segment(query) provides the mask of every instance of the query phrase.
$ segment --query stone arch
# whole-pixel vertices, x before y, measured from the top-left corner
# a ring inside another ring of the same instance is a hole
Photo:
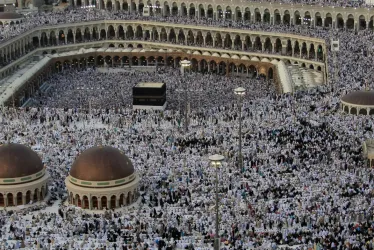
[[[367,115],[367,109],[363,108],[362,107],[359,111],[359,114],[362,115]]]
[[[307,46],[305,42],[303,42],[301,48],[301,52],[303,57],[306,57],[308,52],[306,51],[308,51]]]
[[[271,17],[269,9],[265,9],[264,11],[263,18],[263,22],[266,23],[270,23],[271,19]]]
[[[241,20],[243,20],[242,11],[241,13],[241,9],[238,5],[235,9],[235,17],[236,21]]]
[[[136,28],[135,37],[137,39],[142,39],[143,35],[143,30],[141,26],[139,24]]]
[[[287,10],[284,11],[283,20],[283,24],[290,25],[291,23],[291,19],[290,12]]]
[[[232,41],[230,35],[231,34],[226,34],[224,40],[224,48],[226,48],[231,49],[232,47]]]
[[[205,40],[206,45],[209,46],[213,46],[213,38],[210,32],[207,32]]]
[[[356,107],[352,107],[350,111],[350,115],[351,114],[357,115],[357,108]]]
[[[124,205],[124,194],[121,194],[119,200],[119,205],[120,207]]]
[[[262,43],[260,37],[256,37],[254,43],[254,50],[257,51],[262,51]]]
[[[8,193],[7,196],[7,206],[15,206],[14,201],[13,194],[12,193]]]
[[[0,206],[3,207],[5,206],[4,197],[4,196],[1,192],[0,195]]]
[[[76,30],[75,37],[75,41],[78,42],[82,42],[83,40],[82,34],[80,28],[77,28]]]
[[[323,25],[322,21],[322,17],[320,13],[321,12],[316,12],[315,15],[315,25],[321,27]]]
[[[365,17],[364,15],[360,15],[359,17],[359,21],[358,26],[359,24],[359,30],[363,30],[366,29],[367,26]]]
[[[163,7],[164,5],[163,9],[164,7],[164,15],[166,16],[170,16],[171,12],[170,11],[170,7],[167,1],[165,1]]]
[[[280,39],[281,38],[277,38],[275,44],[275,48],[274,48],[276,53],[281,53],[282,51],[282,43]]]
[[[271,41],[269,37],[268,36],[265,40],[264,47],[264,51],[270,53],[272,52],[272,45]]]
[[[113,26],[111,25],[109,25],[108,28],[107,33],[107,37],[110,39],[114,39],[115,37],[115,30]]]
[[[101,40],[105,40],[106,38],[106,34],[107,34],[105,30],[106,29],[101,29],[100,34],[100,38]]]
[[[325,17],[325,20],[324,27],[331,27],[332,25],[332,17],[331,13],[327,13]]]
[[[248,6],[246,9],[245,7],[244,16],[244,21],[250,21],[251,19],[251,14],[250,9]]]
[[[234,46],[236,50],[241,50],[242,48],[242,42],[240,36],[241,35],[236,35],[234,41]]]
[[[223,18],[223,11],[221,6],[219,4],[216,8],[216,11],[217,19],[219,19]]]
[[[349,29],[354,29],[355,22],[354,17],[352,14],[349,14],[347,18],[346,24],[346,28]]]
[[[232,11],[230,6],[227,6],[225,12],[225,19],[230,20],[232,19]]]
[[[253,65],[249,65],[247,71],[248,71],[248,75],[252,77],[253,78],[257,77],[257,70],[255,66]]]
[[[107,0],[106,5],[106,9],[110,11],[111,10],[113,9],[113,5],[111,0]]]
[[[182,3],[181,6],[181,16],[187,16],[187,7],[185,3]]]
[[[97,58],[97,65],[101,65],[100,66],[104,65],[104,60],[103,56],[99,55]]]
[[[112,208],[116,208],[116,196],[114,195],[112,195],[110,201],[110,207]]]
[[[208,5],[207,10],[207,17],[209,18],[213,18],[214,12],[213,6],[212,5]]]
[[[82,207],[84,209],[89,209],[89,200],[87,196],[85,194],[82,199],[82,204],[83,202]]]
[[[178,6],[176,2],[173,2],[172,5],[172,10],[171,8],[172,16],[178,16]]]
[[[336,27],[340,29],[344,28],[344,20],[342,14],[338,13],[336,17]]]
[[[122,25],[119,25],[117,31],[118,29],[118,38],[122,39],[123,41],[125,38],[125,34],[124,29]]]
[[[92,208],[96,208],[99,209],[98,202],[98,198],[95,196],[93,196],[92,199]]]
[[[18,192],[16,196],[16,200],[17,204],[16,203],[17,207],[19,205],[24,205],[23,202],[23,196],[22,192]]]
[[[257,8],[254,10],[254,16],[255,22],[261,22],[262,17],[261,14],[260,10]]]
[[[187,35],[187,45],[191,45],[194,44],[194,35],[192,31],[193,30],[188,30]]]
[[[127,1],[123,1],[122,5],[122,9],[125,11],[129,11],[129,5]]]
[[[107,203],[107,197],[106,196],[102,196],[101,199],[101,205],[102,209],[107,208],[108,208]]]
[[[165,28],[161,28],[160,37],[160,39],[159,40],[163,42],[166,41],[167,41],[168,37],[167,39],[167,33]]]
[[[127,26],[126,37],[128,39],[134,39],[134,31],[132,26]]]
[[[198,31],[196,37],[196,45],[202,46],[204,42],[204,39],[201,31]]]
[[[304,18],[303,23],[304,25],[311,26],[312,20],[312,19],[311,15],[309,11],[306,11],[304,14]]]
[[[281,24],[281,18],[280,11],[277,9],[275,9],[274,12],[274,24],[278,25]]]
[[[344,106],[344,112],[349,113],[349,107],[348,106]]]
[[[249,51],[250,49],[251,51],[253,47],[251,39],[249,35],[246,35],[244,41],[244,50]]]
[[[26,204],[25,205],[30,203],[31,199],[31,192],[29,189],[26,193]]]
[[[200,14],[200,18],[205,18],[206,16],[205,9],[203,4],[200,4],[198,7],[199,12]]]
[[[195,17],[196,13],[195,5],[192,3],[191,2],[189,9],[189,11],[188,16],[191,17]]]
[[[108,55],[105,57],[105,62],[106,64],[111,66],[112,64],[112,57]]]
[[[372,30],[374,27],[374,16],[371,16],[369,20],[368,27],[368,28]]]

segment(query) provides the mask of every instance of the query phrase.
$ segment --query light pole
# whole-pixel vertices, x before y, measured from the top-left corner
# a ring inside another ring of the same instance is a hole
[[[239,137],[239,166],[241,172],[243,170],[243,166],[242,147],[242,101],[246,91],[244,88],[240,87],[239,87],[235,89],[234,88],[234,92],[239,98]]]
[[[187,85],[187,81],[183,81],[185,82],[185,112],[184,127],[185,133],[187,132],[188,128],[188,106]],[[191,66],[191,62],[187,60],[182,60],[180,63],[181,67],[181,71],[182,79],[184,78],[185,74],[185,69],[190,67]]]
[[[218,196],[218,169],[221,165],[221,163],[224,159],[224,156],[216,154],[211,156],[210,155],[209,159],[212,166],[215,167],[215,204],[216,202],[215,209],[215,233],[214,246],[214,250],[218,250],[220,249],[220,245],[219,226],[219,209],[218,205],[219,201]]]

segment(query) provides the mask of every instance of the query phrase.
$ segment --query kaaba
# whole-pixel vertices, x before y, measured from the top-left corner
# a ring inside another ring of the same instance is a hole
[[[167,102],[166,101],[166,83],[144,82],[140,82],[133,87],[133,109],[150,109],[165,110]]]

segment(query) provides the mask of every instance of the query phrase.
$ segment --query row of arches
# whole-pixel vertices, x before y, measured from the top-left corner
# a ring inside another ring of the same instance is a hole
[[[74,194],[70,191],[69,199],[69,203],[75,206],[80,207],[84,209],[97,209],[99,210],[104,209],[108,209],[121,208],[119,207],[132,204],[136,199],[135,192],[129,192],[125,194],[123,193],[118,195],[98,196],[92,195],[94,196]]]
[[[345,113],[349,114],[358,115],[374,115],[374,108],[356,107],[357,106],[342,105],[342,109]]]
[[[38,47],[56,46],[61,43],[70,44],[88,41],[109,39],[132,40],[141,40],[159,42],[165,42],[184,45],[210,47],[234,50],[274,54],[279,54],[313,60],[324,61],[324,49],[322,45],[311,42],[281,38],[268,37],[264,36],[243,34],[232,34],[198,30],[198,31],[178,29],[154,28],[150,30],[146,30],[140,25],[134,27],[130,25],[126,26],[118,25],[115,29],[113,25],[109,25],[107,29],[101,29],[98,27],[88,28],[90,27],[64,30],[60,30],[56,36],[56,31],[42,32],[40,36],[33,36],[33,46]]]
[[[151,1],[144,2],[141,0],[137,3],[134,1],[129,2],[125,1],[114,1],[110,0],[106,1],[101,0],[99,1],[92,1],[91,4],[96,6],[96,8],[102,9],[113,10],[111,9],[143,13],[144,7],[148,7],[151,16],[187,16],[191,18],[204,18],[233,20],[238,21],[259,22],[268,23],[273,25],[277,24],[296,25],[318,26],[353,29],[358,29],[373,28],[373,24],[374,16],[367,17],[356,14],[352,9],[351,13],[346,14],[325,11],[325,14],[318,11],[281,9],[268,7],[263,9],[263,8],[236,6],[228,6],[207,4],[183,3],[172,2],[170,5],[166,0],[165,2],[155,1],[154,5]],[[80,7],[82,3],[81,0],[74,1]],[[86,0],[86,4],[90,0]]]
[[[1,26],[12,25],[10,26],[21,24],[22,22],[22,20],[8,21],[0,20],[0,26]]]
[[[146,66],[166,66],[179,67],[179,62],[182,60],[191,60],[191,70],[196,72],[207,73],[211,73],[223,75],[239,76],[251,78],[256,77],[261,75],[266,78],[270,79],[274,79],[274,71],[273,67],[263,63],[248,62],[237,60],[212,59],[201,57],[160,56],[154,55],[145,56],[133,55],[135,56],[128,55],[124,56],[116,55],[100,55],[96,56],[91,56],[87,57],[58,60],[55,62],[54,69],[59,72],[65,69],[74,68],[80,68],[96,66],[103,67],[103,66],[112,67],[123,67]]]
[[[48,188],[45,188],[44,186],[40,189],[36,188],[34,191],[29,190],[25,192],[9,193],[0,193],[0,207],[6,207],[13,206],[26,205],[32,203],[30,202],[35,202],[42,201],[45,197],[48,192]]]

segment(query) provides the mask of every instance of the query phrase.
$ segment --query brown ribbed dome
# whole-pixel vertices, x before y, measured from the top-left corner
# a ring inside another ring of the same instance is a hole
[[[370,106],[374,106],[374,91],[354,91],[356,92],[352,92],[342,97],[341,100],[346,103],[358,105]]]
[[[134,173],[134,168],[130,160],[127,156],[123,154],[117,149],[109,146],[102,147],[93,147],[85,151],[79,155],[73,164],[70,171],[70,175],[75,178],[82,180],[89,181],[109,181],[113,180],[120,179],[127,177]]]
[[[9,12],[4,12],[0,13],[0,19],[18,19],[23,18],[23,15],[17,13]]]
[[[30,148],[26,146],[19,144],[15,144],[5,144],[0,146],[0,178],[15,178],[27,176],[38,173],[43,169],[43,165],[42,161],[36,152],[35,152]]]

